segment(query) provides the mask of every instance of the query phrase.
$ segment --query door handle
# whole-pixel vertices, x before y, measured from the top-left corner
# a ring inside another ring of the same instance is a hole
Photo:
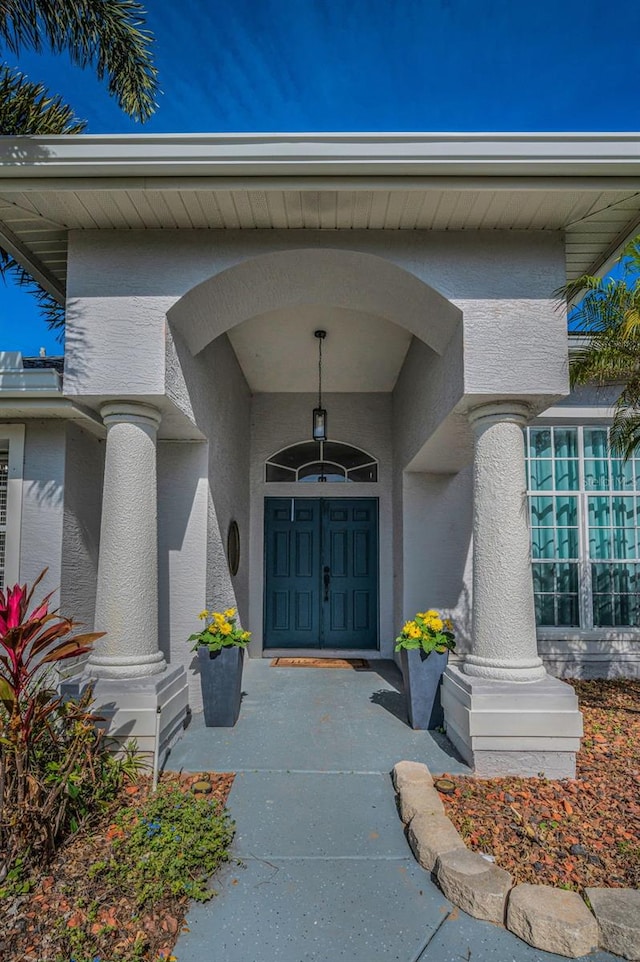
[[[330,570],[329,566],[324,566],[323,572],[324,590],[324,600],[325,602],[329,600],[329,590],[331,578]]]

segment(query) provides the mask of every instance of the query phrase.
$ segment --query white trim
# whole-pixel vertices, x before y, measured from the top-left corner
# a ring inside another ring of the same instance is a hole
[[[25,425],[0,425],[0,446],[8,445],[9,456],[8,467],[7,511],[5,558],[5,584],[13,584],[19,582],[20,562],[21,527],[23,478],[25,431]]]
[[[4,137],[0,139],[0,162],[3,168],[2,191],[8,182],[40,177],[191,175],[242,176],[368,174],[424,176],[434,174],[480,176],[621,176],[640,177],[640,135],[636,133],[584,133],[299,133],[163,135],[149,134]]]

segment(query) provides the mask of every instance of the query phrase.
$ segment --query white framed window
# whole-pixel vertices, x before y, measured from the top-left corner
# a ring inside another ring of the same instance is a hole
[[[541,627],[571,627],[585,629],[616,627],[640,627],[640,456],[625,462],[611,455],[608,445],[608,428],[602,425],[562,426],[531,426],[526,429],[526,445],[533,576],[537,624]]]
[[[19,579],[23,471],[25,425],[0,425],[0,588],[16,583]]]
[[[373,456],[354,446],[339,441],[305,441],[290,446],[276,453],[265,462],[265,482],[378,482],[378,461]]]

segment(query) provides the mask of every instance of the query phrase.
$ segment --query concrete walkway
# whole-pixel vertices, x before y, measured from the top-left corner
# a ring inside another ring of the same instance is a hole
[[[206,729],[198,715],[169,757],[167,769],[191,771],[236,771],[228,806],[238,826],[233,853],[243,863],[229,865],[213,880],[219,896],[205,905],[193,905],[188,917],[189,931],[181,935],[174,952],[180,962],[411,962],[509,962],[560,961],[560,957],[534,950],[498,927],[471,919],[449,904],[411,855],[397,812],[389,771],[401,758],[425,762],[433,773],[467,771],[444,739],[435,733],[414,732],[407,726],[400,675],[392,664],[384,663],[375,671],[270,668],[267,659],[245,664],[241,718],[234,729]],[[604,962],[614,957],[601,953],[589,956],[590,962]]]

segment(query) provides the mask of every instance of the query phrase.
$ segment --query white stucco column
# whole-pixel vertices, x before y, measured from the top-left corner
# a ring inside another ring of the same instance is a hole
[[[523,428],[529,413],[526,403],[505,400],[474,407],[468,416],[475,432],[473,554],[473,618],[471,651],[461,665],[449,664],[443,679],[442,700],[448,737],[479,777],[514,775],[529,777],[543,774],[550,778],[574,777],[576,756],[582,732],[582,720],[573,688],[547,674],[537,651],[526,488]]]
[[[546,673],[537,651],[536,630],[530,552],[530,536],[528,520],[523,429],[529,413],[525,403],[510,402],[488,404],[472,409],[468,416],[475,432],[473,548],[473,609],[472,652],[466,656],[463,669],[466,674],[489,679],[529,682],[543,678]]]
[[[107,632],[106,636],[98,642],[90,659],[90,667],[97,676],[107,678],[138,678],[163,672],[168,667],[158,647],[158,586],[156,437],[161,418],[159,411],[150,405],[125,401],[112,401],[103,405],[100,412],[107,429],[104,482],[95,622],[96,630]]]

